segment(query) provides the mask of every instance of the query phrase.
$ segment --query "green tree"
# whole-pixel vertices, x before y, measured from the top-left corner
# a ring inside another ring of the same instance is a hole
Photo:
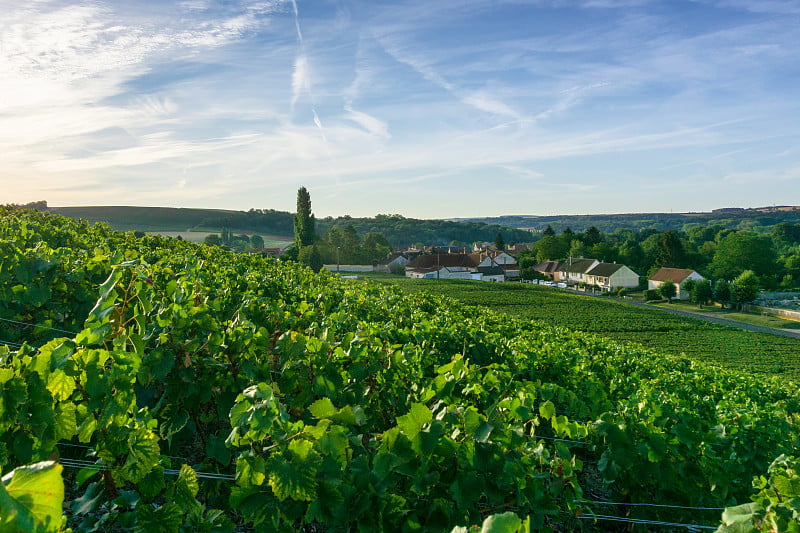
[[[543,231],[543,237],[551,237],[556,235],[551,225],[548,224],[544,230]]]
[[[586,256],[586,248],[583,242],[577,239],[571,241],[568,253],[569,257],[577,258],[581,258]]]
[[[737,232],[728,235],[722,239],[715,252],[709,268],[715,277],[729,280],[735,278],[747,270],[751,270],[758,276],[771,276],[778,272],[777,255],[770,239],[747,232]]]
[[[227,227],[223,227],[220,236],[222,244],[226,246],[230,246],[233,239],[233,235],[231,231]]]
[[[781,222],[773,226],[771,234],[773,241],[777,244],[782,246],[800,243],[800,224],[793,224],[785,222]]]
[[[360,246],[361,242],[357,231],[352,224],[348,224],[344,229],[343,236],[344,234],[344,245],[347,250],[349,254],[353,255]]]
[[[568,245],[565,247],[563,240],[554,236],[545,236],[534,243],[531,253],[534,255],[538,262],[541,262],[551,260],[559,260],[566,257],[568,250]]]
[[[617,249],[606,242],[599,242],[591,247],[589,256],[608,263],[617,261]]]
[[[222,240],[219,234],[208,234],[204,239],[204,244],[208,245],[217,246],[221,246],[222,244]]]
[[[727,280],[723,279],[718,279],[714,285],[713,297],[722,307],[724,309],[726,305],[731,301],[731,290],[730,285]]]
[[[685,260],[686,252],[682,240],[676,231],[672,230],[667,230],[660,235],[657,239],[655,249],[654,267],[675,267],[679,268],[685,266]]]
[[[315,233],[315,219],[312,212],[310,194],[304,186],[297,190],[297,211],[294,217],[294,229],[295,245],[301,252],[303,248],[314,244],[316,236]]]
[[[744,304],[750,303],[755,299],[758,294],[759,288],[759,280],[757,275],[751,270],[744,270],[731,284],[731,293],[733,301],[737,303],[740,307]]]
[[[317,273],[321,269],[323,265],[321,257],[316,245],[309,245],[300,249],[298,255],[298,262],[309,267]]]
[[[335,225],[328,230],[325,235],[325,239],[329,246],[333,249],[340,249],[345,246],[345,237],[344,232],[341,226]]]
[[[494,244],[496,249],[499,250],[505,250],[506,245],[502,235],[502,233],[498,232],[495,238]]]
[[[386,238],[381,233],[375,232],[369,232],[363,237],[362,246],[369,254],[372,258],[373,261],[378,261],[384,258],[392,251],[392,247]]]
[[[697,280],[689,278],[684,281],[681,285],[681,289],[682,293],[684,291],[691,296],[691,294]]]
[[[641,246],[638,242],[631,240],[626,241],[619,247],[618,256],[618,260],[636,272],[642,273],[647,271],[645,263],[645,254]]]
[[[260,249],[264,248],[265,243],[263,238],[262,236],[257,234],[254,234],[250,236],[250,241],[251,247],[256,249]]]
[[[660,295],[671,303],[671,299],[675,297],[677,290],[675,283],[670,280],[666,280],[660,285],[658,290]]]
[[[701,307],[713,298],[713,290],[708,280],[694,280],[690,292],[692,301],[696,303]]]
[[[591,226],[586,229],[582,236],[582,240],[587,247],[591,247],[598,244],[603,241],[603,237],[599,230],[595,226]]]

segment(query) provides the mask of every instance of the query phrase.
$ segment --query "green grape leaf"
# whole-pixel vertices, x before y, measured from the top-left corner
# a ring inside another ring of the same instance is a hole
[[[319,440],[318,446],[321,453],[328,456],[335,458],[342,462],[346,461],[346,454],[349,442],[348,435],[344,427],[338,426],[332,426],[329,431],[324,434]]]
[[[195,499],[199,489],[196,472],[185,464],[181,466],[179,475],[175,483],[175,501],[181,508],[188,509],[199,505]]]
[[[397,425],[409,438],[413,440],[421,430],[424,425],[432,421],[432,412],[425,405],[418,403],[412,404],[410,412],[397,418]]]
[[[96,475],[97,475],[101,472],[97,468],[88,468],[80,469],[76,475],[76,485],[83,485],[87,481]]]
[[[72,501],[70,505],[70,509],[73,514],[80,515],[85,515],[94,512],[102,502],[103,496],[102,486],[98,483],[93,483],[87,486],[83,494]]]
[[[274,456],[269,463],[270,468],[269,483],[277,498],[282,501],[289,498],[299,501],[310,501],[314,499],[316,488],[316,476],[318,468],[321,463],[321,458],[313,449],[313,443],[303,440],[294,440],[289,444],[288,451],[289,459],[285,460],[280,456]]]
[[[263,458],[259,456],[254,457],[250,456],[240,455],[236,461],[236,472],[235,477],[237,484],[244,487],[257,486],[261,486],[266,478],[265,472],[266,468],[265,463]]]
[[[75,380],[60,369],[57,369],[51,373],[48,379],[47,387],[48,389],[56,400],[63,401],[67,400],[75,389]]]
[[[549,400],[540,405],[539,410],[541,416],[546,419],[550,419],[556,415],[555,405]]]
[[[77,409],[75,405],[71,403],[62,402],[57,405],[55,413],[55,438],[59,440],[66,440],[71,439],[77,430]]]
[[[122,474],[130,481],[137,483],[143,479],[159,462],[159,455],[160,451],[158,443],[158,439],[152,431],[142,428],[137,428],[128,435],[128,445],[129,453],[126,461],[122,469]]]
[[[166,486],[163,467],[159,465],[151,470],[137,485],[138,490],[141,495],[146,501],[151,502],[163,491]]]
[[[178,505],[173,502],[169,502],[158,508],[154,508],[151,504],[140,502],[136,505],[136,515],[137,521],[134,533],[178,533],[183,522],[183,513]]]
[[[211,434],[206,445],[206,454],[211,458],[223,465],[226,465],[230,464],[231,458],[231,450],[226,446],[225,439],[219,437]]]
[[[0,531],[58,531],[62,518],[62,505],[64,497],[64,485],[61,476],[62,466],[52,461],[45,461],[17,468],[3,477],[0,486]]]
[[[97,422],[95,418],[91,416],[87,416],[78,428],[78,433],[79,441],[83,443],[89,443],[97,427]]]
[[[334,415],[337,411],[331,400],[326,397],[316,401],[309,406],[309,411],[315,418],[320,419],[329,418]]]
[[[189,421],[189,415],[187,411],[182,409],[159,425],[159,432],[162,439],[168,439],[183,429]]]
[[[749,503],[727,508],[723,512],[721,517],[722,525],[718,528],[717,532],[732,533],[755,532],[756,530],[753,524],[753,519],[759,514],[763,512],[762,506],[754,501]]]
[[[492,515],[486,518],[483,523],[481,529],[481,533],[517,533],[522,528],[523,522],[514,512],[507,512],[505,513]]]

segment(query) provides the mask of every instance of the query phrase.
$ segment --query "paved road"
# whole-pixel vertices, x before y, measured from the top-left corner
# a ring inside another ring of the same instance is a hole
[[[716,316],[702,313],[698,313],[647,305],[643,303],[628,302],[635,305],[693,318],[750,331],[766,333],[800,339],[800,331],[797,331],[753,325]]]
[[[692,312],[649,305],[644,303],[625,301],[625,303],[636,306],[679,315],[737,328],[749,331],[779,335],[792,338],[800,339],[800,331],[782,329],[753,325],[716,316],[697,312]],[[572,290],[569,292],[590,296],[600,297],[600,295],[579,291]]]

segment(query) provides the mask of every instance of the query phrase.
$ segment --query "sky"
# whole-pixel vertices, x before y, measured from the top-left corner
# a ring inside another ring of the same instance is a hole
[[[423,218],[610,213],[707,211],[717,208],[800,204],[800,0],[267,0],[146,0],[126,1],[0,0],[0,204],[46,200],[51,206],[120,205],[295,210],[298,187],[308,188],[316,216],[395,214]]]

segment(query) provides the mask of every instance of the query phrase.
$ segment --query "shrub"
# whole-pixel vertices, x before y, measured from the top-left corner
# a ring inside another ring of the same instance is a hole
[[[644,297],[646,301],[657,300],[661,299],[661,297],[658,290],[654,289],[649,289],[644,291]]]

